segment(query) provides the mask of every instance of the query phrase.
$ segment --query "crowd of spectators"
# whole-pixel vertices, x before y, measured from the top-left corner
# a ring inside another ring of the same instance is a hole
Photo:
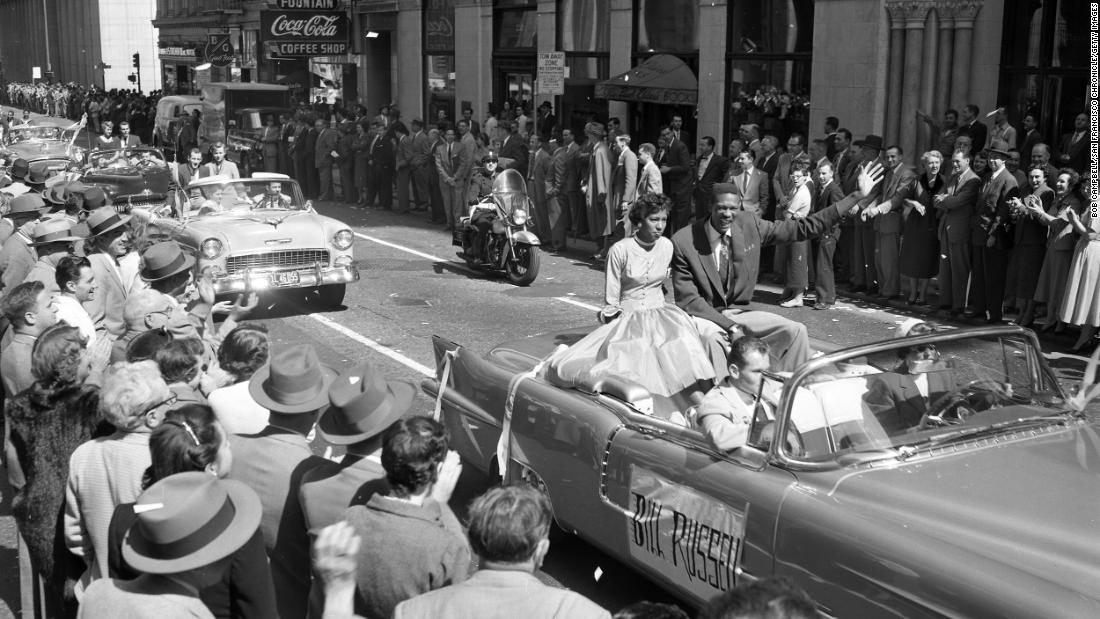
[[[28,83],[10,82],[0,93],[0,103],[45,115],[76,120],[87,114],[87,126],[94,136],[102,133],[102,124],[109,121],[116,129],[124,121],[128,122],[134,135],[146,144],[151,144],[157,105],[162,93],[158,90],[145,95],[135,90],[119,89],[105,90],[96,86],[88,87],[72,83]]]

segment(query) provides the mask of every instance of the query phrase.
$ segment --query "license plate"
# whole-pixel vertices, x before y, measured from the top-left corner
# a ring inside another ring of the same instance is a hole
[[[294,286],[300,284],[300,277],[298,272],[293,271],[291,272],[283,272],[271,273],[269,276],[269,281],[272,286],[277,287]]]

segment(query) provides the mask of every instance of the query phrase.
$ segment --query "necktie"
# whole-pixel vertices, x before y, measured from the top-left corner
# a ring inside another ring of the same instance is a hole
[[[719,246],[719,276],[728,293],[731,282],[731,266],[732,246],[730,234],[722,234]]]
[[[448,148],[448,161],[449,165],[452,161],[453,157],[453,145],[449,143]]]

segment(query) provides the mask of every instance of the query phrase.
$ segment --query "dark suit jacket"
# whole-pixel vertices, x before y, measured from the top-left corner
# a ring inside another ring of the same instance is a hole
[[[526,178],[528,172],[529,160],[529,152],[525,140],[517,134],[511,134],[506,137],[498,156],[502,158],[508,158],[514,161],[509,167],[518,171]]]
[[[693,173],[692,177],[694,181],[694,189],[693,193],[696,200],[704,199],[709,202],[712,198],[712,192],[713,186],[716,182],[720,182],[725,176],[728,170],[729,164],[728,160],[714,152],[709,163],[703,174],[702,178],[698,178],[697,173]],[[700,161],[696,159],[696,169],[698,168]]]
[[[836,179],[835,179],[820,192],[815,184],[812,194],[813,198],[812,208],[814,213],[822,211],[839,202],[844,198],[844,194]],[[828,231],[822,236],[828,236],[835,233],[839,227],[839,222]]]
[[[669,166],[669,171],[663,175],[662,181],[666,194],[676,202],[685,202],[689,199],[692,183],[692,160],[689,150],[681,140],[675,140],[663,150],[663,157],[657,161],[658,166]]]
[[[869,377],[868,391],[864,396],[864,401],[888,435],[898,434],[918,425],[922,416],[927,412],[929,405],[958,386],[957,376],[951,370],[943,369],[928,372],[928,398],[923,398],[912,376],[904,366],[899,371],[883,373]]]
[[[978,220],[982,231],[972,230],[976,241],[979,233],[983,244],[988,237],[994,237],[996,249],[1011,249],[1014,243],[1015,225],[1011,217],[1010,200],[1019,196],[1019,189],[1015,177],[1004,168],[1001,172],[987,182],[980,192],[977,211]]]
[[[884,234],[902,233],[902,210],[900,201],[895,202],[893,198],[902,190],[908,186],[917,176],[916,172],[907,165],[902,164],[899,168],[887,170],[882,183],[882,199],[892,201],[891,211],[875,218],[874,225],[875,231]]]
[[[371,142],[373,147],[369,150],[370,164],[373,170],[384,171],[392,171],[395,165],[395,152],[393,143],[383,135],[376,141]]]
[[[946,197],[939,203],[940,215],[939,234],[942,240],[955,243],[970,242],[970,222],[981,185],[981,180],[972,170],[968,169],[961,177],[952,176],[946,183],[942,192]]]
[[[1087,163],[1088,147],[1091,142],[1091,137],[1087,130],[1082,138],[1075,144],[1072,143],[1073,133],[1068,133],[1062,136],[1059,146],[1059,155],[1057,162],[1061,165],[1065,166],[1067,165],[1080,173],[1087,172]],[[1053,182],[1049,177],[1047,182]]]
[[[972,152],[975,153],[982,151],[985,147],[988,136],[988,129],[985,124],[980,121],[976,120],[970,125],[963,125],[959,130],[959,135],[969,135],[972,140]]]
[[[126,140],[123,140],[121,135],[112,139],[112,147],[117,148],[126,148],[140,146],[142,141],[135,135],[132,134],[128,136]]]
[[[1029,134],[1021,130],[1018,134],[1018,148],[1021,158],[1021,168],[1026,170],[1030,165],[1032,151],[1035,145],[1043,142],[1043,138],[1040,134],[1038,129],[1034,129]],[[1048,179],[1048,182],[1053,183],[1053,180]]]
[[[734,322],[720,313],[733,305],[745,305],[751,300],[759,273],[761,246],[801,241],[820,236],[840,219],[839,211],[845,211],[856,199],[855,194],[844,198],[841,202],[803,219],[774,222],[761,219],[755,215],[745,212],[738,214],[731,227],[733,250],[733,283],[729,290],[720,280],[706,226],[710,226],[709,220],[698,222],[673,234],[673,254],[671,266],[675,303],[689,314],[712,321],[727,330]]]

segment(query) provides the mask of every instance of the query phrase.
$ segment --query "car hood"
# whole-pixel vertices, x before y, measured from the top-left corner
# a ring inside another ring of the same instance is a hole
[[[1100,425],[1092,423],[994,442],[990,441],[943,455],[924,457],[894,466],[847,473],[835,481],[830,495],[841,507],[854,509],[881,525],[886,521],[953,546],[1080,591],[1095,593],[1100,562]]]
[[[199,232],[205,237],[220,236],[228,241],[230,252],[244,251],[255,248],[286,249],[315,248],[328,248],[329,235],[339,226],[335,220],[307,211],[286,211],[265,210],[243,213],[213,214],[190,220],[188,226],[193,232]]]

